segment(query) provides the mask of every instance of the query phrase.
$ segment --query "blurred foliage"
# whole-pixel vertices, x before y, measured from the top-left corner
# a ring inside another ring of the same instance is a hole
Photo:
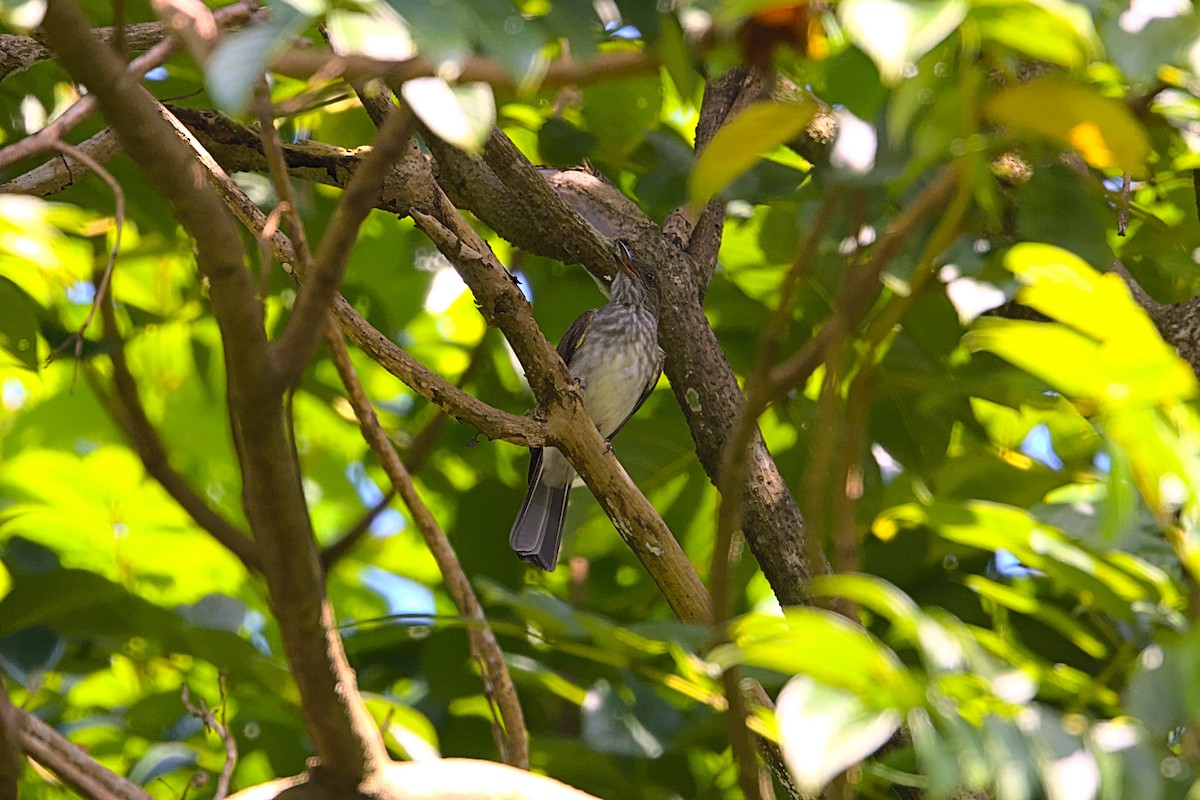
[[[158,97],[240,114],[264,64],[298,35],[320,44],[319,22],[338,51],[399,58],[418,52],[441,66],[479,55],[501,63],[515,90],[413,83],[404,95],[437,135],[475,149],[494,120],[533,161],[562,166],[587,160],[658,221],[680,204],[721,197],[728,221],[705,311],[737,373],[747,375],[785,275],[819,218],[826,224],[796,291],[782,354],[794,352],[835,309],[844,279],[940,166],[956,160],[964,177],[959,199],[919,225],[884,275],[885,290],[829,393],[825,367],[761,418],[762,431],[794,493],[842,570],[811,587],[822,607],[780,609],[747,557],[735,573],[739,613],[728,644],[706,653],[710,632],[680,626],[586,491],[571,503],[563,569],[532,573],[511,555],[504,537],[524,486],[526,453],[500,442],[472,446],[473,431],[451,421],[415,480],[479,589],[513,668],[532,735],[533,768],[603,797],[738,797],[717,675],[737,663],[779,697],[778,715],[759,714],[755,729],[778,739],[796,780],[815,791],[847,767],[857,796],[890,799],[905,785],[936,799],[975,786],[1002,798],[1195,798],[1200,790],[1200,632],[1194,613],[1200,565],[1200,424],[1195,373],[1166,345],[1110,267],[1117,258],[1158,302],[1180,302],[1200,292],[1200,227],[1194,186],[1200,163],[1200,13],[1188,3],[997,0],[845,0],[830,7],[761,0],[632,1],[269,0],[264,19],[227,37],[204,70],[177,54],[146,85]],[[224,750],[182,706],[181,686],[223,709],[241,749],[234,788],[301,771],[309,749],[263,584],[202,532],[148,475],[106,412],[110,349],[91,328],[80,361],[46,358],[83,324],[115,232],[112,193],[93,175],[46,200],[0,195],[0,666],[14,701],[54,724],[99,761],[163,798],[181,797],[196,771],[219,771]],[[489,706],[437,569],[403,514],[390,509],[328,574],[328,587],[360,684],[396,758],[448,755],[495,758]],[[129,201],[112,290],[132,372],[175,468],[235,525],[246,525],[226,416],[220,338],[185,235],[125,157],[110,164]],[[508,348],[486,329],[456,276],[409,222],[376,211],[364,224],[341,291],[376,327],[451,381],[476,362],[467,390],[517,414],[533,402]],[[325,546],[354,525],[386,486],[323,354],[293,396],[296,441],[315,530]],[[617,453],[703,573],[710,560],[716,498],[665,381],[616,442]],[[537,319],[551,339],[603,298],[581,269],[520,252],[479,226],[533,297]],[[703,82],[744,61],[773,68],[794,99],[757,102],[732,121],[697,162],[692,146]],[[53,61],[0,82],[0,144],[25,137],[79,96]],[[357,148],[374,132],[357,101],[323,86],[308,106],[281,119],[282,134]],[[403,451],[440,413],[359,353],[353,362]],[[559,93],[538,87],[546,63],[626,51],[651,53],[662,68]],[[820,101],[837,119],[837,135],[827,156],[793,152]],[[330,187],[298,184],[298,202],[315,241],[339,197]],[[277,331],[296,288],[278,268],[261,277],[268,324]],[[3,4],[6,31],[37,25],[37,2]],[[66,798],[68,790],[27,769],[23,797]],[[276,200],[262,175],[235,177],[266,211]],[[315,87],[277,75],[272,97],[292,101]],[[946,249],[921,256],[945,218],[954,226]],[[1038,313],[1014,319],[988,313],[1009,300]],[[903,723],[912,743],[873,754]],[[110,4],[86,1],[96,25],[113,23]],[[126,19],[153,19],[147,3],[129,0]],[[823,606],[858,612],[862,628]],[[71,135],[96,133],[98,116]]]

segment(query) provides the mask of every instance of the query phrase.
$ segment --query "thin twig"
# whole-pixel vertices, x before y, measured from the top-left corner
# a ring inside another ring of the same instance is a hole
[[[125,217],[125,195],[119,183],[101,164],[79,148],[58,140],[52,146],[65,155],[69,155],[90,169],[108,185],[114,195],[115,203],[115,228],[114,239],[107,263],[100,280],[95,286],[93,301],[81,326],[57,347],[47,358],[47,365],[70,345],[74,345],[75,356],[77,360],[81,358],[85,334],[97,311],[104,302],[107,295],[117,256],[119,252]]]
[[[484,674],[494,693],[504,724],[505,754],[509,763],[528,769],[529,760],[528,742],[523,712],[501,651],[490,628],[486,624],[482,608],[450,542],[416,489],[406,468],[380,425],[376,414],[353,369],[340,331],[330,319],[324,332],[333,362],[342,380],[364,436],[403,501],[437,564],[456,607],[463,616],[481,622],[478,627],[468,628],[468,638],[472,651],[487,667]]]
[[[741,525],[742,501],[739,490],[744,484],[750,449],[757,427],[757,420],[765,408],[763,387],[783,340],[792,311],[792,298],[799,283],[811,271],[822,237],[839,204],[841,193],[835,188],[826,195],[820,211],[781,285],[779,300],[764,330],[755,359],[755,367],[747,381],[746,397],[737,421],[726,442],[718,484],[719,503],[709,585],[714,604],[713,646],[728,640],[725,625],[732,615],[732,576],[734,536]],[[739,776],[744,793],[749,797],[759,797],[761,785],[750,732],[745,723],[747,713],[745,699],[740,693],[740,672],[735,668],[727,672],[723,680],[730,703],[728,717],[731,742],[739,763]],[[811,558],[809,563],[821,563]]]
[[[327,547],[322,550],[321,557],[322,567],[327,571],[343,557],[352,550],[357,543],[370,531],[372,525],[382,512],[387,509],[391,502],[396,496],[395,489],[389,489],[380,499],[364,512],[362,516],[340,537]]]
[[[366,321],[340,294],[334,294],[332,306],[333,314],[347,336],[361,349],[385,369],[419,394],[457,419],[477,429],[490,439],[508,441],[525,446],[541,446],[545,441],[544,425],[526,416],[518,416],[500,410],[462,391],[426,367]],[[248,230],[261,239],[269,219],[242,191],[188,129],[167,109],[160,105],[158,111],[172,126],[178,136],[193,152],[198,163],[206,169],[210,182],[228,208]],[[299,283],[301,278],[292,267],[298,257],[290,239],[282,231],[274,230],[266,239],[272,254]]]
[[[772,397],[779,396],[804,382],[823,360],[826,349],[843,335],[841,330],[852,328],[870,309],[883,289],[878,277],[919,226],[943,208],[954,195],[960,182],[961,165],[954,162],[945,166],[905,208],[889,226],[873,247],[867,264],[854,270],[848,277],[848,301],[837,310],[814,337],[794,355],[772,369],[767,388]]]
[[[734,536],[741,524],[741,498],[737,496],[738,490],[744,483],[744,474],[749,455],[748,451],[757,427],[757,420],[766,407],[766,387],[770,369],[782,344],[792,312],[792,297],[800,281],[811,272],[823,235],[840,203],[841,191],[836,188],[827,193],[821,207],[780,288],[780,298],[763,332],[755,359],[755,367],[747,380],[746,399],[736,425],[728,437],[719,474],[719,504],[716,538],[710,570],[710,592],[713,598],[715,618],[721,626],[732,614],[732,593],[728,578],[732,572],[731,551]]]
[[[223,724],[218,721],[204,699],[200,699],[199,707],[190,702],[189,688],[185,682],[181,689],[181,698],[184,706],[191,715],[201,720],[206,730],[212,730],[217,734],[224,744],[226,756],[212,800],[224,800],[228,793],[233,771],[238,759],[237,743],[227,726],[228,720]],[[223,679],[221,683],[222,708],[225,708],[225,695]]]
[[[1126,234],[1129,220],[1130,208],[1131,176],[1129,172],[1124,172],[1122,179],[1122,186],[1118,208],[1117,225],[1117,234],[1123,238]]]

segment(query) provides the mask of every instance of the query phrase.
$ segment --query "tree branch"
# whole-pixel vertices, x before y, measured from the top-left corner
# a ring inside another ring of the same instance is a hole
[[[332,311],[346,335],[375,361],[419,394],[457,419],[475,428],[491,439],[499,439],[527,446],[541,446],[544,442],[544,426],[529,418],[513,415],[495,408],[461,390],[424,366],[363,319],[339,293],[333,298]],[[200,143],[174,116],[168,113],[167,118],[175,125],[177,135],[195,152],[197,160],[208,170],[209,180],[234,214],[254,235],[261,236],[266,224],[266,215],[250,201]],[[402,167],[393,168],[385,182],[384,193],[406,208],[411,195],[420,189],[418,185],[433,182],[420,177],[428,174],[428,164],[406,160]],[[273,255],[282,265],[294,265],[298,259],[289,238],[277,229],[267,240]],[[256,135],[250,134],[256,146],[261,148],[261,143]],[[267,162],[260,152],[262,169]]]
[[[23,721],[21,714],[10,700],[3,676],[0,673],[0,800],[17,800],[21,774],[24,763],[24,750],[22,741]]]
[[[17,711],[19,721],[18,728],[24,750],[29,757],[52,772],[77,793],[90,800],[154,800],[142,788],[105,768],[39,718],[27,712]]]
[[[381,738],[358,695],[328,604],[324,600],[318,555],[302,491],[299,470],[279,389],[273,375],[256,287],[246,266],[236,225],[216,193],[209,189],[202,166],[164,123],[155,103],[112,52],[89,35],[87,20],[72,0],[50,0],[44,22],[49,44],[75,80],[83,80],[152,186],[172,203],[176,217],[196,241],[198,266],[205,275],[224,347],[229,408],[243,479],[243,503],[258,544],[272,603],[283,637],[286,653],[300,692],[306,725],[320,763],[313,771],[322,783],[343,789],[356,787],[386,755]]]
[[[547,438],[567,456],[628,545],[649,572],[677,616],[683,621],[707,623],[711,618],[710,601],[702,583],[665,523],[625,472],[586,413],[577,384],[536,325],[527,299],[488,247],[442,194],[434,216],[414,208],[411,216],[453,264],[474,295],[486,322],[501,329],[521,362],[536,399],[547,415]]]
[[[48,149],[54,141],[58,140],[86,118],[97,108],[97,99],[90,94],[81,98],[59,116],[36,133],[26,137],[0,150],[0,170],[22,159]],[[127,65],[120,61],[122,70],[128,69],[129,83],[133,84],[150,70],[162,64],[174,52],[175,44],[172,39],[164,39]],[[250,0],[241,0],[214,13],[216,18],[222,25],[235,25],[249,18],[254,3]]]
[[[498,706],[503,724],[504,760],[523,769],[529,768],[529,750],[523,712],[501,651],[454,549],[415,487],[408,472],[381,426],[369,399],[364,392],[351,364],[341,334],[330,322],[326,329],[326,337],[334,364],[343,382],[363,434],[388,476],[396,493],[401,497],[436,562],[457,609],[468,620],[467,633],[472,653],[483,666],[485,687]]]
[[[53,57],[52,53],[44,44],[33,37],[13,34],[0,34],[0,81]],[[137,51],[147,50],[162,41],[168,35],[162,23],[134,23],[123,27],[122,33],[126,47],[130,50]],[[95,29],[91,32],[104,43],[111,43],[116,39],[117,28],[109,26]]]

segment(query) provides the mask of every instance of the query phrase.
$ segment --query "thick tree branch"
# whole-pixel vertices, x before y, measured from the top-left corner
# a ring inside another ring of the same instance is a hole
[[[44,44],[33,37],[13,34],[0,34],[0,81],[53,57],[52,53]],[[162,41],[167,34],[162,23],[137,23],[124,26],[123,33],[125,45],[131,51],[144,51]],[[110,26],[93,29],[93,34],[103,42],[110,43],[116,39],[116,28]]]
[[[17,800],[21,774],[24,763],[24,749],[22,739],[23,717],[10,700],[3,676],[0,673],[0,800]]]
[[[78,794],[90,800],[154,800],[142,788],[105,768],[39,718],[24,711],[18,711],[20,736],[26,754],[36,762],[51,771]]]
[[[255,283],[245,266],[237,226],[216,193],[208,187],[205,171],[190,151],[166,126],[156,104],[110,50],[90,36],[86,19],[72,0],[50,0],[44,22],[49,45],[73,77],[84,82],[153,187],[171,202],[176,216],[196,242],[198,264],[207,281],[224,348],[230,414],[242,472],[244,507],[259,546],[274,612],[279,621],[287,655],[301,695],[307,729],[320,762],[313,773],[329,785],[349,789],[359,785],[386,755],[381,739],[358,695],[328,605],[324,602],[319,561],[278,382],[274,378]]]

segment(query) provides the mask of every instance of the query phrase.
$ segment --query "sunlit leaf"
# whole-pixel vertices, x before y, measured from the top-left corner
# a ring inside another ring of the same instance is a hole
[[[1105,97],[1093,88],[1059,76],[1045,76],[1026,83],[1006,88],[984,101],[984,112],[992,121],[1018,131],[1036,134],[1077,151],[1092,167],[1130,172],[1136,177],[1144,176],[1146,161],[1150,152],[1150,143],[1144,130],[1126,107],[1116,100]]]
[[[919,691],[895,655],[871,636],[839,615],[815,609],[788,608],[782,617],[754,614],[740,618],[734,625],[732,632],[733,643],[719,646],[708,655],[709,659],[723,668],[742,663],[768,668],[788,674],[805,674],[824,684],[849,690],[861,697],[872,698],[881,705],[907,705]]]
[[[806,676],[798,676],[791,679],[779,695],[776,710],[780,736],[780,747],[789,770],[802,791],[815,794],[839,773],[868,756],[885,743],[899,727],[902,715],[894,710],[873,710],[865,706],[856,694],[824,685]]]
[[[793,103],[758,102],[748,107],[721,129],[700,155],[690,181],[689,200],[693,206],[699,207],[751,167],[761,158],[775,148],[798,135],[808,124],[817,108],[811,101]]]
[[[838,5],[839,17],[854,43],[874,60],[885,84],[892,85],[898,83],[904,73],[906,65],[916,60],[948,36],[963,21],[968,5],[961,0],[846,0]]]
[[[452,85],[439,78],[429,77],[407,81],[402,88],[402,95],[414,112],[439,138],[468,152],[480,152],[496,121],[496,109],[491,87],[483,83]]]
[[[269,4],[270,14],[266,20],[222,37],[205,65],[205,79],[208,91],[219,107],[231,113],[240,113],[248,107],[252,93],[261,80],[271,59],[291,45],[291,39],[306,26],[311,18],[324,10],[324,3],[319,0],[304,2],[297,0],[277,0]]]
[[[1099,53],[1100,48],[1090,15],[1084,6],[1062,0],[1042,0],[1035,2],[1028,0],[977,0],[972,6],[969,17],[978,25],[981,35],[1035,59],[1052,63],[1071,69],[1083,67]]]

